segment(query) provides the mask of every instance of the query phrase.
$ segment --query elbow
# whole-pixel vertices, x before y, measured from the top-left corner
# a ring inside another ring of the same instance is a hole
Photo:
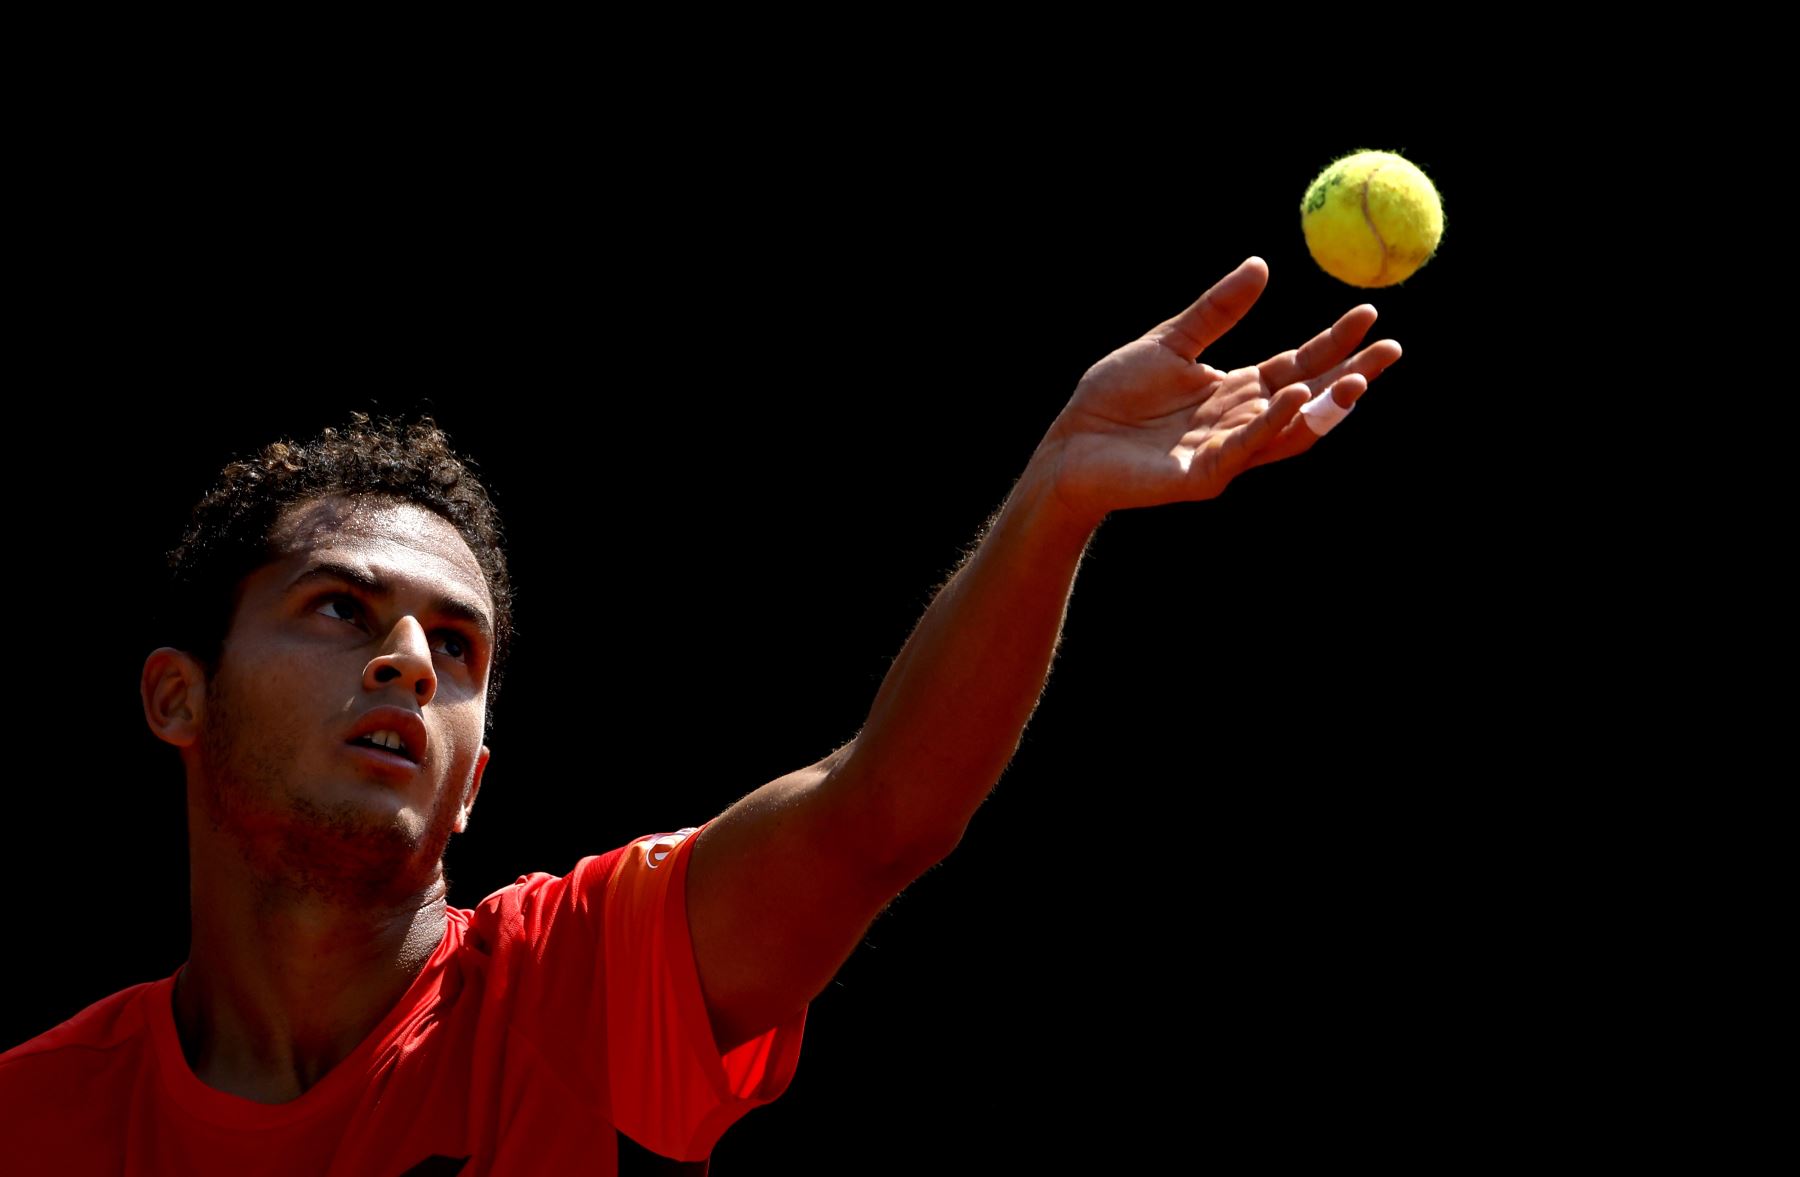
[[[913,860],[916,865],[915,877],[948,858],[959,846],[966,830],[966,825],[960,824],[952,830],[945,831],[933,840],[922,842],[916,847]]]
[[[852,764],[846,764],[833,774],[829,785],[836,793],[839,810],[850,818],[839,827],[854,831],[848,843],[855,847],[865,875],[871,876],[876,889],[892,896],[954,852],[966,831],[967,819],[944,820],[943,815],[913,804],[920,792],[900,787],[884,787],[881,780],[861,776]]]
[[[908,841],[873,839],[861,858],[860,872],[869,894],[876,897],[883,906],[948,856],[960,841],[960,837],[952,839]]]
[[[893,889],[895,894],[951,855],[960,843],[963,831],[959,828],[953,833],[940,833],[933,837],[921,837],[897,844],[890,852],[887,858],[889,878],[898,882]]]

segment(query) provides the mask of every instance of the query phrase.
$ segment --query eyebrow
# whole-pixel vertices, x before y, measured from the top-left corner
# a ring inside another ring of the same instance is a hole
[[[324,561],[311,565],[292,580],[284,591],[288,592],[316,582],[328,580],[348,583],[371,596],[384,599],[392,597],[394,593],[392,585],[359,566],[332,561]],[[464,598],[441,594],[433,597],[429,603],[430,611],[440,616],[465,623],[475,629],[484,640],[492,641],[492,627],[486,611]]]

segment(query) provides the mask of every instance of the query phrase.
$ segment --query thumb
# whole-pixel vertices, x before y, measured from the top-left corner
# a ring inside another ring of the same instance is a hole
[[[1192,361],[1239,322],[1261,295],[1268,281],[1268,266],[1260,257],[1251,256],[1216,283],[1184,311],[1160,325],[1150,333],[1153,338]]]

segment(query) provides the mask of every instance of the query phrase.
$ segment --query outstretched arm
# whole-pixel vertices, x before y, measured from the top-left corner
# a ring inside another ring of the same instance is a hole
[[[1009,761],[1045,682],[1079,560],[1094,529],[1112,510],[1210,498],[1249,467],[1302,453],[1317,439],[1299,412],[1310,400],[1327,395],[1348,408],[1401,352],[1392,340],[1356,350],[1376,318],[1373,307],[1358,306],[1308,343],[1251,367],[1222,372],[1196,360],[1245,315],[1268,281],[1265,263],[1252,257],[1182,313],[1100,361],[1086,373],[970,558],[940,591],[887,673],[860,734],[832,756],[762,787],[735,804],[701,833],[690,862],[687,899],[695,955],[719,1047],[728,1048],[791,1016],[825,987],[880,909],[913,879],[950,852]]]

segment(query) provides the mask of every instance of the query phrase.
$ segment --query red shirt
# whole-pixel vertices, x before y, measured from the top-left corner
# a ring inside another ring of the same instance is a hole
[[[702,1161],[731,1122],[785,1090],[797,1061],[805,1013],[722,1056],[714,1045],[689,939],[684,898],[691,829],[583,859],[564,878],[534,873],[486,898],[474,911],[448,908],[445,937],[398,1004],[355,1050],[296,1100],[264,1105],[205,1086],[190,1070],[177,1037],[171,1004],[175,977],[130,988],[102,1000],[56,1028],[0,1056],[0,1155],[7,1174],[272,1174],[396,1177],[409,1173],[506,1174],[617,1173],[618,1133],[662,1157]]]

